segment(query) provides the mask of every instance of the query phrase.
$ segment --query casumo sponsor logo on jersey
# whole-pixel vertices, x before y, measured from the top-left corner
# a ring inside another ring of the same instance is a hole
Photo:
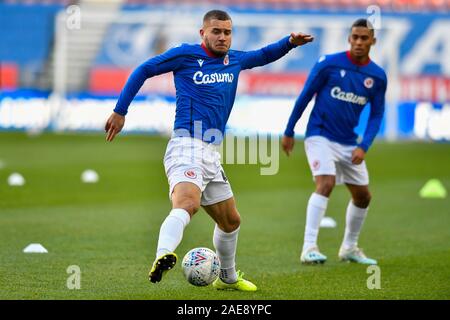
[[[336,99],[343,101],[357,104],[361,105],[365,105],[367,102],[367,98],[363,96],[359,96],[351,92],[346,92],[341,90],[341,88],[336,86],[331,89],[331,96]]]
[[[234,76],[232,73],[221,73],[203,74],[203,72],[199,71],[198,71],[194,74],[193,79],[195,84],[209,84],[226,82],[231,83],[233,82]]]

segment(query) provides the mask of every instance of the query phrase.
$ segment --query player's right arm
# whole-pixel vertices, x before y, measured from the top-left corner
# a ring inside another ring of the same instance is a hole
[[[325,59],[320,59],[315,65],[312,70],[308,77],[303,89],[300,95],[297,99],[287,124],[282,141],[282,146],[285,153],[289,156],[292,151],[294,147],[294,133],[295,135],[294,129],[296,124],[301,117],[308,104],[311,100],[313,98],[314,94],[318,92],[325,81],[326,75],[324,70],[326,65]]]
[[[105,126],[105,131],[107,132],[106,141],[112,141],[117,134],[122,130],[125,122],[125,116],[128,112],[128,108],[134,98],[146,80],[151,77],[172,71],[176,71],[181,64],[184,58],[184,46],[179,46],[169,50],[162,54],[154,57],[146,61],[136,68],[130,76],[121,93],[113,113],[108,119]]]

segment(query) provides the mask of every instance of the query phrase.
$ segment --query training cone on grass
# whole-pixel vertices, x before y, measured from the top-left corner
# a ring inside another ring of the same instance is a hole
[[[86,170],[82,173],[81,178],[82,182],[87,183],[97,183],[99,180],[99,176],[97,172],[93,170],[89,169],[87,170]]]
[[[29,244],[23,251],[25,253],[48,253],[47,249],[42,246],[41,244],[37,243],[31,243],[33,244]]]
[[[421,198],[442,198],[440,199],[446,198],[447,194],[447,191],[441,182],[437,179],[431,179],[423,186],[419,193]]]
[[[12,173],[8,178],[8,184],[11,186],[23,186],[25,183],[25,179],[21,174],[17,173]]]

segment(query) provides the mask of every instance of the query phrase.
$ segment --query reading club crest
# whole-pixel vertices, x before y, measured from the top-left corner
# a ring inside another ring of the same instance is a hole
[[[315,172],[316,171],[320,168],[320,161],[318,160],[314,160],[312,164],[312,168]]]
[[[184,172],[185,176],[191,179],[196,179],[197,175],[196,174],[193,170],[188,170]]]
[[[371,77],[369,77],[365,79],[364,82],[364,86],[369,89],[373,87],[374,81]]]

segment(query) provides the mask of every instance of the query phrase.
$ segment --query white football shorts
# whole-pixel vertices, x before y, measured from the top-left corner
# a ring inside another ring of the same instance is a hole
[[[201,204],[203,206],[211,205],[231,198],[233,195],[230,184],[227,179],[223,168],[220,162],[220,153],[215,149],[214,145],[209,144],[197,139],[189,137],[172,137],[168,144],[164,159],[164,165],[170,188],[169,195],[170,199],[174,188],[179,182],[188,182],[193,183],[198,186],[202,193]]]
[[[351,163],[352,153],[356,146],[349,145],[345,145],[331,141],[324,137],[320,136],[311,136],[306,139],[304,144],[307,157],[310,168],[314,177],[320,175],[334,175],[336,178],[336,184],[340,184],[367,185],[369,184],[369,177],[365,161],[358,165]]]

